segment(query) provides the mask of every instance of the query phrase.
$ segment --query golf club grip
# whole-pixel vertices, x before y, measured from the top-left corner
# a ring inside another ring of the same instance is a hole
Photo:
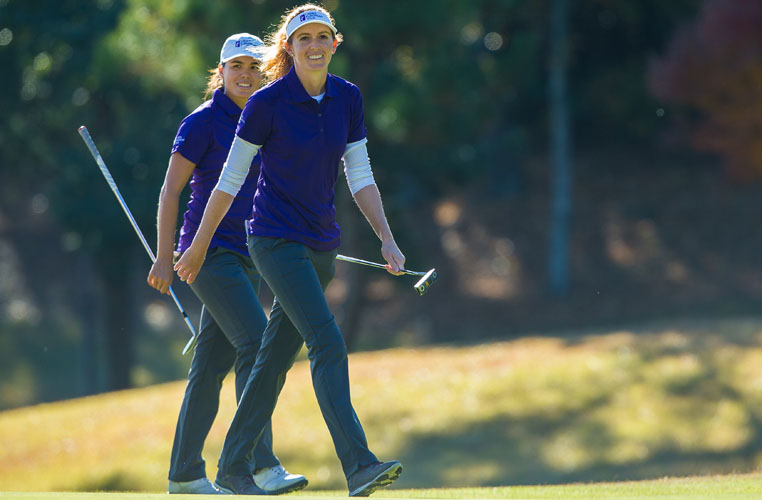
[[[348,262],[355,263],[378,268],[385,269],[385,265],[373,262],[346,256],[339,254],[336,257],[336,259]]]
[[[361,259],[345,256],[337,253],[336,259],[348,262],[360,264],[368,266],[382,269],[386,269],[385,265]],[[399,270],[405,274],[418,276],[422,276],[427,273],[421,272],[417,272],[404,269]]]
[[[153,264],[156,259],[142,232],[121,195],[111,174],[97,148],[86,126],[82,125],[77,130],[85,143],[111,189],[117,198],[121,207],[128,218],[150,258]],[[170,285],[169,292],[191,333],[192,337],[182,354],[185,354],[195,341],[196,335],[196,330],[179,300]]]

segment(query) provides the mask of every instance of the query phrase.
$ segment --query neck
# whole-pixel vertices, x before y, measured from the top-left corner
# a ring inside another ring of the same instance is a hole
[[[248,99],[248,98],[235,97],[231,97],[231,99],[239,108],[243,109]]]
[[[248,99],[248,97],[243,97],[230,94],[232,93],[225,92],[225,95],[233,101],[239,108],[243,109]]]
[[[295,71],[299,80],[307,93],[311,96],[317,96],[325,92],[327,76],[327,70],[314,71],[302,70],[299,67],[295,67]]]

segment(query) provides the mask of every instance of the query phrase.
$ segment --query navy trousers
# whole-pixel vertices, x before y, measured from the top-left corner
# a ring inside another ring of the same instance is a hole
[[[348,360],[345,342],[325,299],[324,291],[334,275],[336,251],[318,252],[298,243],[282,239],[250,236],[248,242],[250,255],[258,270],[276,296],[269,321],[263,335],[262,345],[226,437],[218,466],[220,475],[242,475],[247,471],[246,457],[252,448],[251,436],[263,437],[289,370],[293,364],[303,344],[307,345],[313,385],[317,400],[347,478],[359,468],[378,461],[369,449],[364,431],[351,403],[348,370]]]
[[[236,399],[240,400],[256,358],[267,319],[257,297],[261,280],[249,256],[220,247],[209,251],[197,278],[191,287],[203,304],[197,341],[188,377],[188,381],[177,424],[171,457],[169,480],[183,482],[206,477],[205,463],[202,457],[203,446],[218,411],[220,392],[223,380],[231,368],[235,368]],[[268,419],[257,445],[245,459],[249,471],[280,464],[272,449],[272,430]],[[253,435],[248,440],[253,443]]]

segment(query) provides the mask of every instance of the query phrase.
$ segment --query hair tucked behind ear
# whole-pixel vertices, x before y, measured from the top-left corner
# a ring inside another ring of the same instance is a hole
[[[204,99],[206,100],[211,99],[215,91],[215,90],[224,88],[224,82],[221,71],[219,71],[219,67],[216,67],[209,70],[209,76],[207,81],[207,85],[204,92]]]
[[[316,10],[325,13],[335,26],[335,21],[327,10],[321,6],[314,4],[304,4],[287,11],[281,18],[281,22],[277,30],[266,36],[267,50],[261,68],[262,74],[266,77],[268,81],[274,81],[286,75],[290,70],[293,65],[293,59],[285,49],[284,45],[286,41],[286,28],[289,22],[297,15],[303,12],[311,10]],[[338,33],[334,36],[338,43],[342,42],[342,35]]]

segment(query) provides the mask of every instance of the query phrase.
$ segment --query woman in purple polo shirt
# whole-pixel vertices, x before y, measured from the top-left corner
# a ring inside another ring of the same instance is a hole
[[[246,436],[259,435],[270,418],[286,375],[303,344],[307,344],[315,393],[345,475],[350,496],[366,496],[398,478],[403,468],[398,461],[380,462],[369,449],[364,432],[351,404],[346,345],[325,300],[324,290],[334,275],[336,252],[341,240],[335,219],[334,192],[341,160],[355,201],[381,241],[381,251],[390,273],[399,274],[405,260],[389,228],[369,164],[361,94],[356,86],[328,72],[328,65],[341,39],[327,10],[307,3],[286,13],[273,37],[262,70],[272,82],[252,96],[244,107],[224,170],[206,208],[200,227],[190,247],[174,267],[181,279],[193,283],[203,266],[206,249],[215,231],[247,175],[251,160],[259,150],[262,164],[248,229],[249,254],[276,297],[258,357],[227,435],[218,465],[217,484],[234,493],[246,494],[253,485],[246,472],[245,457],[252,447]]]
[[[258,352],[267,319],[258,300],[260,278],[248,254],[244,224],[251,211],[251,200],[256,188],[260,158],[248,159],[251,169],[226,216],[212,236],[203,270],[191,287],[203,304],[199,331],[185,394],[177,424],[169,471],[169,493],[221,494],[207,479],[202,454],[203,446],[217,412],[222,381],[231,368],[235,366],[236,399],[240,399]],[[259,68],[264,46],[260,39],[246,32],[228,37],[222,48],[218,67],[211,71],[205,98],[210,98],[183,120],[176,136],[159,202],[157,222],[158,236],[157,257],[147,279],[149,285],[166,294],[173,278],[173,246],[181,192],[190,179],[191,194],[176,250],[181,254],[188,248],[198,228],[208,199],[218,179],[233,139],[242,108],[251,94],[261,86],[262,78]],[[288,474],[273,453],[271,428],[269,422],[254,452],[249,468],[257,485],[267,494],[278,494],[302,488],[308,483],[304,476]]]

